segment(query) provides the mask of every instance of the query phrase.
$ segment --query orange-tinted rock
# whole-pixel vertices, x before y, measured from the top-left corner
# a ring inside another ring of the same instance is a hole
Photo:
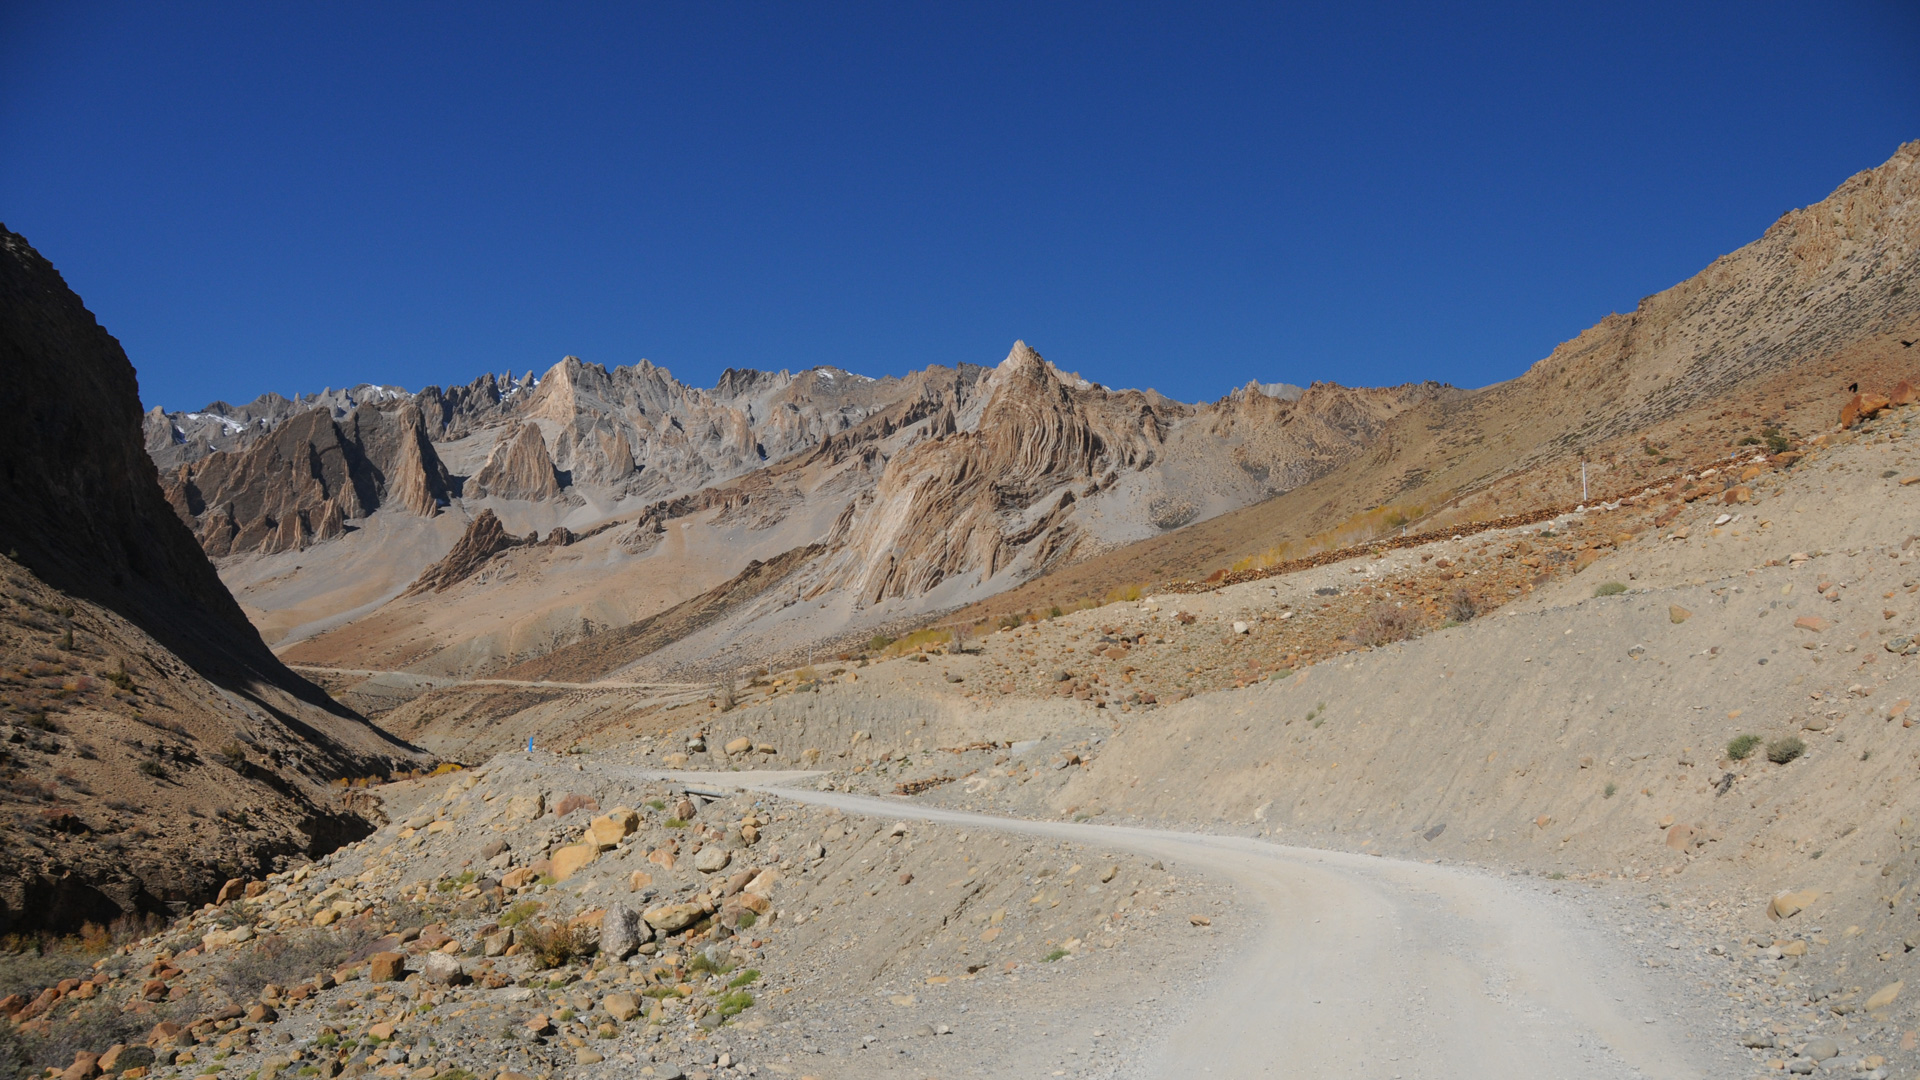
[[[393,952],[379,952],[370,957],[370,980],[374,982],[398,981],[404,978],[406,972],[404,958],[401,954]]]
[[[1890,404],[1894,406],[1906,406],[1914,403],[1920,394],[1910,380],[1902,380],[1894,389],[1889,397]]]

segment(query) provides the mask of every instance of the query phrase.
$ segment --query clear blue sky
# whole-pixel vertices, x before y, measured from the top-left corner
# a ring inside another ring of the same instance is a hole
[[[1582,328],[1682,279],[1920,135],[1920,5],[1906,2],[1431,5],[611,4],[601,8],[474,4],[84,4],[14,0],[0,9],[0,218],[50,257],[135,359],[147,403],[176,408],[374,380],[416,387],[547,366],[568,352],[608,365],[648,358],[703,386],[725,368],[836,365],[877,376],[936,363],[994,363],[1021,337],[1060,365],[1112,386],[1151,386],[1183,400],[1211,398],[1248,379],[1376,384],[1431,378],[1472,386],[1511,377]]]

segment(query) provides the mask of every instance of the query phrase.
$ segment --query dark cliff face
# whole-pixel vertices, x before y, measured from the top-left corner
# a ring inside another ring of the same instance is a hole
[[[0,544],[50,584],[120,612],[165,641],[190,625],[207,644],[219,642],[256,661],[267,651],[193,539],[162,498],[156,469],[144,450],[136,375],[118,341],[104,330],[51,265],[20,236],[0,227],[0,379],[8,388],[14,419],[0,428]]]
[[[0,807],[0,932],[47,927],[57,929],[207,898],[228,875],[261,873],[367,833],[371,825],[327,787],[330,778],[388,773],[420,765],[421,757],[289,670],[267,649],[163,494],[145,446],[135,373],[123,349],[26,240],[0,227],[0,378],[12,416],[0,429],[0,553],[0,646],[11,675],[0,688],[0,713],[16,725],[38,720],[47,757],[0,759],[10,785]],[[209,839],[194,828],[209,812],[254,823]],[[57,766],[66,784],[46,778]]]
[[[338,715],[349,713],[275,659],[220,580],[202,549],[166,500],[144,443],[136,374],[119,342],[102,327],[52,265],[22,237],[0,226],[0,384],[6,387],[13,418],[0,427],[0,548],[54,588],[113,610],[144,630],[207,677],[235,689],[255,681],[269,683]]]

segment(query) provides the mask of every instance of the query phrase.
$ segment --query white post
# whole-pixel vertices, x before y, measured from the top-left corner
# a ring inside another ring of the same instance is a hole
[[[1588,499],[1587,463],[1583,460],[1582,465],[1582,503],[1584,504]]]

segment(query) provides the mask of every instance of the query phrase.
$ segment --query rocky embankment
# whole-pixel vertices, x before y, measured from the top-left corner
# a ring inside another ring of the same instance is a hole
[[[1138,1051],[1209,962],[1216,933],[1237,925],[1226,889],[1141,858],[892,818],[864,818],[764,795],[654,780],[633,765],[592,755],[521,754],[445,777],[386,788],[396,820],[373,836],[313,863],[253,881],[232,880],[216,902],[159,933],[119,947],[66,980],[3,1000],[15,1052],[72,1080],[100,1077],[401,1077],[424,1080],[557,1075],[915,1077],[979,1068],[1002,1074],[1072,1066],[1073,1075],[1104,1072]]]

